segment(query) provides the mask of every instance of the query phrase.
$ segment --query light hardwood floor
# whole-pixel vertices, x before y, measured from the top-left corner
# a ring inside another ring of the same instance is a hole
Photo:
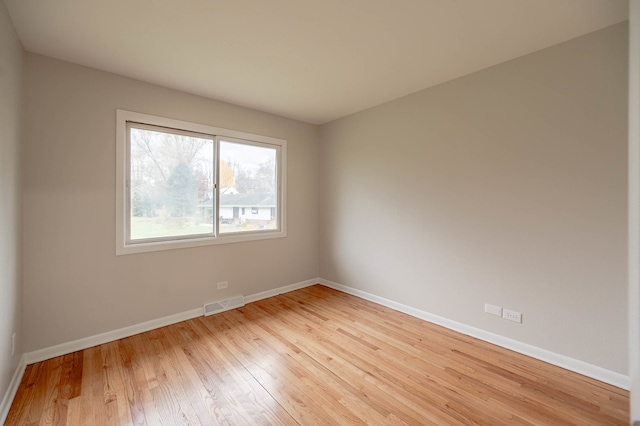
[[[629,424],[628,392],[457,333],[349,295],[317,285],[247,305],[240,309],[184,322],[28,366],[6,422],[10,425],[60,424],[83,425],[121,424],[150,425],[171,424],[232,425],[265,424],[295,425],[366,424],[452,425],[456,424],[581,425]]]

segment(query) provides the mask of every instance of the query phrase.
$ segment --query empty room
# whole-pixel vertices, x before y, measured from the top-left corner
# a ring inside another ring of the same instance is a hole
[[[180,424],[385,425],[638,425],[640,421],[640,0],[496,0],[158,1],[0,0],[0,425],[167,425]]]

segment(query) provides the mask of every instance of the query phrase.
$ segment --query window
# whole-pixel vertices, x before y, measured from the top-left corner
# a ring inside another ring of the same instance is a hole
[[[117,110],[117,221],[116,255],[213,244],[245,241],[286,236],[285,209],[286,189],[286,141],[278,139],[125,111]],[[245,209],[250,209],[252,214],[245,216]]]

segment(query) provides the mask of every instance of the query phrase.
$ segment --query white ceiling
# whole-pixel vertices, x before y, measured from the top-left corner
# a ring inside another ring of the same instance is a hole
[[[102,0],[4,0],[25,49],[32,52],[311,123],[320,124],[628,19],[628,0]]]

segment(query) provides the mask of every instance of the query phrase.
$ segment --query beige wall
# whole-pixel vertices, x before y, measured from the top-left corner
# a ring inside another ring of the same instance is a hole
[[[24,321],[27,352],[196,308],[204,303],[240,293],[248,295],[317,277],[319,272],[317,199],[319,132],[317,127],[179,92],[32,54],[26,54],[24,178]],[[115,257],[115,114],[117,108],[286,139],[288,143],[288,238],[120,256]],[[216,281],[229,280],[229,290],[216,291]]]
[[[21,242],[20,137],[22,70],[22,48],[3,2],[0,2],[0,400],[3,398],[22,354],[22,285]],[[11,356],[11,337],[14,332],[17,337],[17,346],[15,356]]]
[[[620,24],[367,110],[321,127],[321,274],[323,278],[620,373],[627,374],[626,194],[627,158],[627,24]],[[483,313],[484,302],[523,312],[522,325]]]

